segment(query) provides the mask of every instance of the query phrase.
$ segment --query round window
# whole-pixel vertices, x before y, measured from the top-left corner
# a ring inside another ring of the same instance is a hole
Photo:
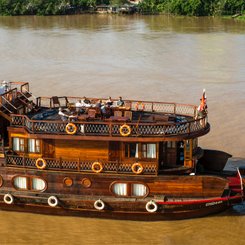
[[[90,179],[88,178],[83,178],[81,182],[82,185],[86,188],[87,188],[91,187],[92,183]]]
[[[65,176],[64,181],[65,186],[70,187],[73,185],[73,180],[71,178],[67,177],[66,178]]]

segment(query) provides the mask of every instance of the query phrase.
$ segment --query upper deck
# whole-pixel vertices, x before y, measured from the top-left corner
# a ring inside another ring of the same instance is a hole
[[[103,111],[96,104],[99,99],[104,103],[107,99],[89,98],[91,102],[89,106],[76,108],[76,101],[83,99],[79,97],[68,97],[64,96],[60,97],[33,97],[29,91],[29,86],[27,82],[23,84],[7,91],[1,95],[0,100],[1,112],[9,116],[11,129],[16,128],[23,128],[30,134],[38,134],[39,137],[52,137],[51,135],[61,136],[69,138],[73,137],[102,140],[106,139],[111,140],[134,140],[139,137],[143,140],[159,141],[160,140],[168,140],[171,138],[180,139],[197,137],[205,134],[209,131],[210,127],[207,121],[207,114],[201,117],[197,117],[197,106],[193,105],[163,102],[124,100],[124,106],[119,107],[115,104],[117,100],[113,99],[113,105],[109,106]],[[66,116],[59,116],[60,107]]]

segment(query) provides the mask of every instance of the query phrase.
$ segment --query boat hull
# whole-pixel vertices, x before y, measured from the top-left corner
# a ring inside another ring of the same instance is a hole
[[[97,173],[90,173],[28,169],[24,169],[20,167],[0,167],[0,171],[2,176],[2,185],[0,191],[0,209],[5,210],[45,214],[102,218],[137,220],[173,220],[194,218],[201,217],[221,212],[230,208],[232,205],[243,202],[243,193],[240,184],[240,179],[236,176],[229,179],[223,177],[206,175],[205,176],[175,175],[150,176],[132,175],[121,175]],[[15,178],[20,177],[29,179],[41,179],[45,180],[46,186],[42,191],[20,190],[15,187]],[[112,186],[116,183],[124,183],[132,190],[132,184],[134,184],[146,187],[145,194],[140,197],[134,196],[120,196],[115,194]],[[49,199],[51,197],[58,203],[50,204]],[[97,202],[102,202],[102,207],[94,205]],[[226,188],[233,183],[234,190]],[[7,194],[9,199],[6,199]]]
[[[147,202],[134,202],[130,201],[118,202],[108,200],[104,201],[106,207],[102,210],[98,210],[93,207],[94,201],[90,200],[82,200],[86,202],[87,208],[82,208],[82,201],[74,201],[74,198],[65,201],[61,197],[59,200],[59,205],[55,207],[50,207],[47,203],[47,198],[41,198],[44,202],[36,203],[33,197],[15,197],[15,202],[12,204],[7,204],[2,201],[0,203],[0,209],[9,211],[28,212],[40,214],[55,215],[88,217],[113,219],[136,220],[146,221],[169,220],[175,220],[197,218],[222,212],[237,204],[241,203],[243,200],[243,196],[236,196],[228,198],[216,198],[208,200],[198,200],[178,202],[156,202],[157,206],[157,210],[154,212],[148,212],[145,207]],[[3,201],[3,194],[1,199]]]

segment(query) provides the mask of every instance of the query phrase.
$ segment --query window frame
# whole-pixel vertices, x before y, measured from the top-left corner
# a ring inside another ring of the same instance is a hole
[[[128,159],[139,159],[140,155],[139,148],[140,150],[140,143],[130,142],[126,142],[124,145],[124,157]],[[130,154],[131,150],[130,152],[130,145],[133,145],[131,144],[135,144],[135,145],[137,149],[137,143],[138,145],[138,157],[131,157]]]
[[[33,154],[40,154],[41,152],[41,140],[39,139],[32,138],[28,138],[27,143],[27,145],[28,153]],[[32,140],[34,140],[34,151],[30,151],[30,145],[29,145]],[[39,151],[36,150],[39,148]],[[39,142],[38,144],[36,143]]]
[[[113,181],[110,185],[109,189],[112,194],[116,197],[121,198],[144,198],[148,196],[150,191],[148,185],[142,182],[134,181]],[[133,184],[138,184],[142,185],[146,187],[146,194],[142,196],[139,196],[133,195]],[[126,190],[127,194],[125,195],[117,195],[113,190],[113,186],[116,184],[126,184],[127,186]]]
[[[25,151],[25,138],[21,137],[12,137],[12,141],[11,144],[12,142],[12,147],[13,151],[24,153]],[[14,140],[17,139],[19,140],[18,145],[19,150],[14,149],[15,145]]]
[[[29,184],[28,177],[20,175],[13,177],[12,182],[13,186],[16,190],[25,191],[29,190],[28,185],[29,187]],[[18,178],[25,178],[26,180],[26,188],[18,188],[15,184],[15,179]]]
[[[25,191],[40,192],[44,192],[47,188],[47,181],[42,178],[41,178],[38,176],[30,176],[20,175],[17,175],[13,176],[11,181],[12,183],[13,188],[18,191]],[[26,178],[27,183],[27,187],[26,189],[22,188],[20,188],[16,187],[14,182],[15,178],[17,178],[20,177]],[[41,179],[44,183],[45,185],[43,189],[41,190],[39,190],[33,189],[33,181],[34,177],[36,179]]]
[[[155,142],[128,142],[124,143],[124,150],[123,155],[124,153],[124,158],[129,159],[136,159],[148,161],[151,160],[157,160],[158,158],[158,152],[159,147],[157,143]],[[147,155],[147,151],[149,143],[150,144],[154,144],[155,146],[156,153],[154,158],[143,157],[145,151],[145,153],[146,157]],[[130,157],[130,144],[138,144],[138,157]],[[146,146],[145,150],[143,150],[143,147]]]
[[[159,144],[147,142],[145,143],[141,143],[140,146],[141,159],[148,160],[155,159],[156,161],[157,157],[158,150],[157,145]],[[154,158],[148,157],[147,156],[148,148],[150,144],[154,144],[155,146],[155,156]],[[146,157],[143,157],[143,151],[146,155]],[[144,145],[146,146],[144,152],[143,149]]]

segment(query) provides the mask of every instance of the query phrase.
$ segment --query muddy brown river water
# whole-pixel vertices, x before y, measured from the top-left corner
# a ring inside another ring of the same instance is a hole
[[[245,22],[216,18],[198,18],[158,16],[83,15],[78,16],[44,17],[0,17],[0,80],[29,81],[34,95],[38,96],[61,95],[99,97],[111,96],[116,98],[120,95],[124,98],[198,104],[204,87],[207,91],[210,128],[210,133],[199,140],[199,144],[204,148],[222,150],[233,155],[229,162],[230,167],[245,165],[245,52]],[[245,244],[245,204],[218,215],[198,219],[179,221],[145,222],[121,221],[39,215],[0,211],[0,244],[135,244],[192,245],[201,244]]]

